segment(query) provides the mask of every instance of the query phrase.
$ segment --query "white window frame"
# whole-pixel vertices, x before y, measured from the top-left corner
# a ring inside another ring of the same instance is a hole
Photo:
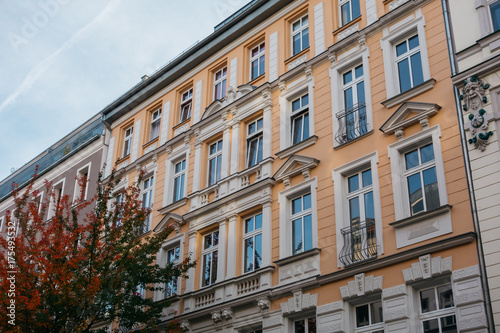
[[[185,176],[184,189],[184,198],[186,198],[188,193],[187,182],[188,184],[189,168],[189,160],[191,145],[185,143],[177,147],[176,147],[168,157],[165,162],[165,169],[166,171],[164,187],[163,206],[166,206],[174,203],[173,199],[174,195],[174,182],[171,180],[174,178],[175,170],[175,164],[182,160],[186,160]]]
[[[264,248],[264,245],[262,239],[264,223],[263,218],[263,214],[261,210],[260,212],[247,216],[243,220],[243,224],[242,231],[243,229],[242,244],[242,274],[247,274],[252,272],[256,270],[254,266],[251,270],[245,272],[245,240],[252,238],[254,241],[253,262],[255,262],[255,237],[261,234],[261,255]],[[254,227],[255,225],[255,217],[261,214],[262,223],[261,228],[252,230],[254,231],[246,233],[245,230],[246,221],[254,217]],[[262,262],[262,257],[260,261]],[[262,263],[260,268],[262,267]]]
[[[284,150],[292,146],[292,124],[291,120],[292,112],[292,102],[303,95],[308,94],[309,102],[308,107],[309,111],[309,138],[314,137],[315,135],[314,100],[314,77],[311,76],[307,78],[305,76],[289,84],[286,91],[281,94],[279,98],[280,110],[280,121],[281,125],[280,136],[280,150]],[[314,144],[314,141],[309,141],[307,139],[294,145],[295,149],[289,150],[286,155],[280,156],[282,158],[290,155],[310,145]],[[304,141],[309,142],[309,144],[303,145]]]
[[[318,323],[319,325],[318,319],[315,313],[311,313],[308,315],[303,315],[299,317],[294,318],[290,318],[289,322],[290,324],[290,332],[295,332],[295,323],[300,321],[304,321],[307,323],[309,319],[314,318],[316,321],[316,329],[318,332]],[[305,327],[305,333],[309,333],[309,328],[306,324]]]
[[[173,191],[172,202],[176,202],[186,197],[185,189],[187,180],[186,177],[186,171],[187,166],[186,163],[186,159],[184,158],[173,162],[174,167],[173,184]],[[179,188],[179,189],[181,193],[177,193],[176,180],[176,179],[182,177],[183,177],[182,186],[183,184],[182,188]],[[184,163],[184,167],[181,171],[177,172],[175,170],[177,165],[180,164],[182,168],[182,163]],[[176,194],[180,194],[180,198],[176,199]]]
[[[168,259],[168,252],[176,247],[180,247],[179,254],[179,262],[182,262],[184,254],[185,238],[185,234],[182,233],[175,236],[164,241],[161,248],[158,252],[157,257],[157,262],[161,267],[165,267]],[[159,301],[165,299],[166,289],[164,290],[156,290],[153,297],[155,301]],[[180,286],[181,288],[181,280],[180,276],[177,280],[177,295],[181,294]],[[166,288],[165,284],[161,285],[159,284],[155,286],[158,288]]]
[[[141,199],[143,202],[142,207],[151,209],[151,213],[147,216],[144,227],[143,233],[149,232],[152,227],[152,220],[154,200],[154,193],[156,177],[156,173],[152,173],[145,176],[141,183]],[[146,200],[150,202],[145,205],[144,197],[146,194]],[[146,189],[144,186],[147,180],[149,185]]]
[[[149,141],[151,141],[159,137],[160,136],[161,128],[161,119],[162,109],[161,107],[153,111],[151,111],[151,115],[150,134]]]
[[[302,39],[303,31],[309,28],[309,22],[308,15],[306,12],[306,14],[297,19],[290,23],[290,36],[291,56],[293,56],[300,53],[306,49],[302,43]],[[300,38],[301,46],[300,50],[298,52],[294,53],[294,48],[293,39],[295,35],[299,35],[300,33]],[[293,31],[293,25],[299,21],[301,25],[299,29],[295,31]],[[308,29],[308,47],[310,47],[310,34]],[[305,18],[307,19],[307,23],[304,25],[303,21],[304,19]]]
[[[371,312],[371,308],[373,303],[380,302],[383,307],[383,301],[379,296],[379,298],[358,304],[352,306],[352,310],[353,314],[352,318],[354,319],[353,326],[353,333],[371,333],[381,331],[385,332],[384,328],[385,324],[384,321],[377,323],[372,323]],[[368,305],[368,309],[369,317],[370,324],[362,327],[357,327],[357,313],[356,308],[366,305]]]
[[[375,223],[375,229],[377,245],[377,255],[383,254],[383,234],[380,189],[378,171],[378,152],[376,151],[369,154],[341,166],[332,171],[332,179],[334,183],[334,189],[336,226],[337,262],[338,267],[344,267],[341,262],[339,256],[344,245],[344,242],[341,230],[346,227],[350,226],[350,222],[348,200],[348,178],[357,173],[364,170],[371,169],[373,198],[374,203]]]
[[[124,130],[124,135],[122,151],[122,158],[123,158],[130,155],[132,150],[131,148],[133,139],[133,135],[134,127],[133,125],[128,127]],[[130,133],[128,134],[126,133],[130,131]]]
[[[65,179],[64,177],[63,179],[54,184],[53,184],[52,188],[53,194],[56,189],[56,187],[61,189],[60,190],[59,198],[57,199],[60,203],[60,201],[64,195]],[[49,219],[53,217],[55,212],[54,213],[55,204],[56,206],[55,198],[51,196],[50,200],[48,212],[48,217]]]
[[[407,185],[407,179],[405,175],[406,170],[404,154],[418,147],[424,146],[431,142],[433,143],[435,163],[440,202],[440,206],[448,204],[448,200],[442,154],[440,139],[441,135],[440,125],[436,125],[388,146],[388,153],[391,164],[391,170],[393,187],[394,205],[396,220],[400,220],[411,216],[408,190]]]
[[[222,165],[221,166],[221,172],[218,176],[217,172],[217,168],[218,166],[217,157],[221,155],[221,161],[220,163],[222,164],[222,162],[223,157],[222,157],[224,145],[223,139],[218,139],[208,144],[208,153],[207,174],[207,187],[212,186],[216,184],[221,180],[222,172]],[[211,181],[210,176],[210,162],[212,159],[216,159],[215,176],[215,181],[212,185],[210,182]],[[219,142],[221,142],[221,149],[212,154],[210,154],[210,147],[215,144],[217,148]]]
[[[4,226],[5,216],[1,216],[3,217],[0,217],[0,237],[3,237],[3,232]]]
[[[451,316],[455,316],[456,324],[458,330],[458,316],[456,312],[456,304],[455,306],[456,298],[455,300],[456,295],[453,291],[453,284],[448,280],[447,283],[443,283],[439,284],[422,286],[422,287],[415,290],[416,296],[416,305],[418,309],[418,314],[419,330],[423,330],[423,322],[434,319],[438,319],[439,325],[441,327],[440,320],[441,318]],[[437,292],[438,287],[446,286],[446,284],[450,286],[453,297],[453,301],[454,303],[453,307],[438,309],[430,312],[422,313],[421,301],[420,294],[421,291],[430,289],[434,289],[434,294],[437,307],[439,303]]]
[[[190,119],[191,117],[193,105],[193,88],[191,87],[183,92],[182,94],[181,92],[181,100],[179,118],[179,123],[182,123]],[[187,110],[187,115],[186,112],[186,108]]]
[[[180,244],[177,244],[165,250],[166,256],[166,264],[177,264],[179,263],[181,258],[182,258],[180,254],[181,250]],[[180,286],[178,277],[169,282],[172,283],[170,286],[168,281],[165,285],[164,296],[165,298],[177,295],[179,295],[179,288]],[[169,253],[173,251],[174,251],[174,255],[177,248],[179,249],[178,257],[173,260],[175,261],[170,262],[169,257],[170,259]],[[170,296],[166,294],[170,292]],[[174,293],[174,286],[176,290]]]
[[[249,51],[250,53],[250,81],[252,81],[265,74],[265,43],[264,41],[254,47]],[[259,73],[255,78],[253,75],[253,68],[252,64],[257,61],[258,73]],[[264,69],[262,69],[261,69],[260,65],[260,60],[263,56],[264,58]],[[252,53],[255,49],[259,49],[256,55],[252,57]],[[261,70],[263,71],[260,75]],[[261,49],[264,48],[264,50]]]
[[[383,33],[384,37],[380,41],[383,53],[385,80],[386,86],[387,98],[393,97],[401,93],[399,85],[399,77],[397,68],[395,47],[403,40],[416,34],[418,34],[419,45],[421,57],[421,61],[423,77],[423,83],[431,78],[428,52],[427,47],[425,29],[425,19],[421,13],[421,9],[417,9],[413,15],[389,27],[384,28]],[[405,99],[408,99],[422,92],[416,91],[410,96]]]
[[[213,90],[214,88],[213,97],[213,101],[217,100],[222,99],[226,96],[227,88],[227,66],[225,66],[219,70],[215,71],[213,75]],[[217,90],[216,88],[219,84],[221,88],[221,96],[217,96]],[[216,77],[219,72],[221,72],[221,78],[217,79],[216,78]],[[222,89],[224,85],[224,81],[225,83],[225,89]],[[224,75],[224,70],[226,71]]]
[[[491,13],[491,9],[490,6],[498,0],[479,0],[474,2],[474,6],[476,10],[479,19],[480,29],[480,38],[484,37],[494,32],[494,28],[493,21]]]
[[[406,36],[397,42],[394,43],[394,49],[393,47],[394,54],[394,58],[398,80],[398,84],[399,90],[401,93],[400,80],[400,76],[398,66],[399,63],[407,59],[408,60],[410,76],[410,81],[411,87],[404,91],[407,91],[416,86],[413,82],[414,74],[412,68],[412,63],[411,56],[417,53],[420,53],[420,58],[421,56],[420,44],[416,47],[412,49],[409,49],[410,45],[409,44],[409,40],[414,37],[419,35],[416,33]],[[404,42],[407,45],[408,49],[405,53],[399,56],[397,54],[397,49],[396,47]],[[422,58],[421,61],[421,67],[422,65]],[[423,81],[420,83],[419,84],[423,83]]]
[[[361,16],[361,11],[360,0],[339,0],[338,6],[339,16],[340,27],[342,27],[346,25],[356,19]],[[351,19],[347,22],[343,22],[342,19],[342,11],[341,7],[346,4],[349,3],[349,7]],[[360,15],[356,17],[353,17],[352,8],[352,1],[358,1],[358,5],[360,10]]]
[[[259,141],[263,143],[263,139],[264,125],[263,116],[257,119],[248,123],[246,127],[247,131],[246,150],[246,167],[248,168],[256,165],[264,158],[263,151],[261,152],[262,156],[260,160],[258,159],[259,153]],[[250,143],[254,141],[257,140],[257,153],[256,157],[257,161],[251,165],[250,156]],[[255,128],[256,128],[254,132],[250,134],[249,132],[249,128],[251,124],[255,124]],[[262,120],[262,125],[261,129],[258,129],[258,122]]]
[[[290,116],[291,130],[290,132],[292,145],[298,144],[304,141],[311,136],[305,137],[304,133],[306,126],[304,126],[305,121],[304,121],[306,114],[309,120],[309,97],[307,93],[298,97],[292,101],[292,111]],[[302,117],[302,133],[299,134],[301,139],[298,142],[294,143],[293,140],[296,129],[295,126],[295,120]],[[293,103],[299,101],[300,106],[297,110],[293,110]],[[307,104],[303,104],[303,100],[306,95],[308,100]],[[308,125],[309,127],[309,122]]]
[[[318,228],[317,205],[317,177],[314,177],[278,193],[280,229],[279,227],[280,244],[279,248],[280,254],[280,259],[282,259],[293,255],[292,230],[292,208],[291,201],[301,195],[309,193],[311,194],[312,235],[312,249],[317,248],[318,246]]]
[[[90,182],[91,161],[89,163],[83,166],[77,170],[77,177],[79,178],[83,177],[85,170],[87,173],[87,177],[85,191],[84,196],[81,200],[86,200],[88,195],[88,190]],[[73,198],[74,203],[78,198],[79,197],[81,188],[79,184],[79,180],[77,178],[75,182],[75,186]]]
[[[219,261],[220,252],[218,246],[220,242],[220,231],[221,230],[217,229],[202,235],[202,247],[201,262],[202,260],[201,267],[201,271],[200,288],[208,287],[218,282],[217,276],[220,269],[220,259]],[[204,256],[211,253],[212,254],[210,268],[211,266],[210,273],[210,280],[207,285],[203,285],[204,267]],[[215,232],[219,232],[219,237],[217,245],[213,245],[209,248],[205,249],[205,237],[209,235],[213,235]],[[213,252],[217,252],[217,270],[215,273],[215,281],[211,282],[212,278],[213,256]]]

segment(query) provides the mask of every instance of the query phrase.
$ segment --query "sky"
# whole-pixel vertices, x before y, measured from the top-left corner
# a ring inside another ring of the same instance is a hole
[[[17,0],[0,0],[0,180],[9,176],[13,169],[19,168],[97,113],[141,80],[141,76],[153,73],[190,46],[208,36],[216,25],[246,4],[247,0]]]

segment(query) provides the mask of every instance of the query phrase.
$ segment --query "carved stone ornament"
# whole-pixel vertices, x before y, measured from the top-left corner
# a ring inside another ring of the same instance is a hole
[[[232,319],[233,315],[233,313],[231,309],[227,308],[226,308],[221,311],[222,316],[225,320],[229,320]]]
[[[180,328],[185,332],[190,330],[190,327],[189,322],[185,321],[182,321],[180,324]]]
[[[464,81],[464,87],[459,98],[462,102],[462,107],[464,112],[470,112],[468,117],[470,122],[467,126],[471,133],[472,137],[468,140],[470,144],[474,144],[474,148],[484,151],[489,137],[493,135],[493,131],[488,131],[488,123],[491,117],[486,116],[486,111],[480,107],[482,107],[483,103],[487,103],[486,90],[491,86],[488,84],[483,82],[475,76],[472,76]]]
[[[258,306],[261,310],[262,311],[268,310],[270,307],[270,301],[267,299],[259,299],[257,304]]]
[[[211,313],[212,319],[215,323],[220,323],[222,321],[222,317],[221,312],[218,311]]]

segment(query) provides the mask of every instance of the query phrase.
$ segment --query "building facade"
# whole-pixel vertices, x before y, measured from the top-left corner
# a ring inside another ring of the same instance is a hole
[[[500,124],[500,78],[500,1],[479,0],[472,2],[460,2],[448,1],[447,6],[449,21],[448,25],[453,59],[453,82],[459,110],[459,118],[464,131],[463,145],[468,156],[468,169],[472,194],[475,199],[473,208],[475,221],[478,225],[482,263],[486,270],[482,275],[489,287],[488,304],[490,302],[496,330],[500,330],[500,260],[498,256],[498,244],[500,237],[497,226],[500,213],[500,195],[498,188],[500,181],[500,143],[498,137],[498,131]]]
[[[102,111],[109,140],[105,174],[109,175],[113,166],[125,172],[122,187],[134,183],[141,168],[146,174],[141,186],[144,204],[153,211],[143,230],[150,234],[170,224],[176,228],[157,257],[164,264],[189,256],[199,264],[189,272],[189,278],[171,282],[163,291],[145,297],[170,298],[174,303],[164,311],[164,323],[176,318],[185,332],[483,332],[489,331],[482,277],[456,109],[442,2],[437,0],[309,0],[254,0],[221,24],[206,38],[116,100]]]
[[[106,148],[104,144],[103,126],[100,114],[97,114],[33,159],[25,165],[14,172],[8,177],[0,182],[0,234],[6,233],[6,212],[15,210],[14,198],[11,194],[13,183],[21,190],[29,184],[36,172],[38,176],[34,183],[33,189],[38,191],[37,200],[40,210],[42,202],[48,202],[49,205],[44,219],[52,218],[54,212],[55,200],[59,200],[67,194],[71,203],[80,198],[80,193],[84,193],[83,200],[90,199],[96,195],[98,174],[103,168],[103,158],[106,154]],[[76,177],[87,179],[84,190],[82,190]],[[93,208],[89,206],[82,211],[82,215]],[[52,187],[48,189],[44,181],[49,181]],[[50,191],[54,191],[54,197],[49,199]]]

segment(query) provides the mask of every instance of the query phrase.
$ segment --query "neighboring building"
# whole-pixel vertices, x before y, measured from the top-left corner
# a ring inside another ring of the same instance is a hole
[[[459,115],[464,131],[463,145],[468,155],[468,172],[471,184],[472,194],[475,199],[473,208],[476,221],[482,242],[479,249],[483,252],[486,273],[481,275],[487,278],[490,299],[486,299],[487,303],[491,302],[492,313],[497,331],[500,329],[500,235],[498,225],[500,214],[500,144],[498,136],[500,121],[500,0],[477,0],[475,1],[447,1],[450,21],[449,28],[452,39],[451,49],[453,50],[453,82],[458,101]]]
[[[37,169],[38,177],[34,183],[33,189],[39,191],[37,198],[39,204],[49,199],[45,181],[50,181],[58,199],[67,194],[72,203],[80,194],[81,189],[76,177],[87,177],[84,200],[91,198],[96,194],[98,174],[103,169],[103,158],[106,154],[106,149],[104,145],[103,126],[101,115],[97,114],[36,157],[0,182],[0,233],[6,232],[5,215],[8,210],[12,211],[15,207],[13,197],[11,193],[13,183],[17,184],[19,189],[26,187],[32,179],[34,173]],[[50,218],[53,213],[54,201],[50,199],[46,219]],[[86,207],[82,214],[93,208]]]

